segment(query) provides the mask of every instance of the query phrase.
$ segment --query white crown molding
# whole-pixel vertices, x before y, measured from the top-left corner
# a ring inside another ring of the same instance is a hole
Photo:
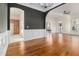
[[[54,3],[51,7],[47,8],[46,9],[41,7],[39,4],[40,3],[18,3],[18,4],[28,7],[35,9],[40,11],[45,12],[61,4],[62,3]]]

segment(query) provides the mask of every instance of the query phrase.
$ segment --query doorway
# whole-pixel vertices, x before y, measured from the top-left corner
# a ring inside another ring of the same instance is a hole
[[[10,7],[10,35],[12,39],[15,39],[16,42],[16,39],[18,40],[20,40],[21,38],[24,38],[24,10],[21,9],[20,8],[16,8],[16,7]],[[19,39],[17,39],[18,37]],[[16,38],[16,39],[15,39]]]

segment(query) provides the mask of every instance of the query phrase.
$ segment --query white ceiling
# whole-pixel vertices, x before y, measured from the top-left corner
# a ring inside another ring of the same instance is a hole
[[[45,12],[52,8],[57,7],[55,6],[62,4],[60,3],[53,3],[53,5],[47,8],[45,8],[41,7],[39,3],[18,3],[18,4],[26,6],[40,11]]]
[[[63,15],[64,11],[71,12],[68,14],[73,15],[79,15],[79,3],[67,3],[63,5],[49,12],[61,13],[62,13]]]
[[[67,3],[63,5],[50,11],[47,15],[46,18],[47,20],[51,20],[56,19],[54,20],[60,21],[62,18],[64,21],[65,17],[71,18],[71,20],[74,19],[79,21],[79,3]],[[69,12],[67,11],[71,12],[68,14],[64,14],[64,10],[65,11]]]

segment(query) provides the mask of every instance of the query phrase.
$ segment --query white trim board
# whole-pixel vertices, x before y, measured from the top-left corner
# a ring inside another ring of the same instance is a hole
[[[22,41],[32,40],[33,39],[45,37],[46,31],[45,29],[26,29],[28,30],[24,30],[24,36],[17,35],[13,36],[10,34],[10,30],[9,33],[9,43],[12,43]],[[16,39],[15,40],[15,38],[16,38]]]
[[[7,49],[9,41],[8,36],[8,31],[1,33],[0,34],[0,56],[5,56]]]
[[[29,40],[39,38],[45,37],[45,31],[47,30],[43,29],[34,29],[30,30],[25,30],[24,33],[24,40],[27,40],[25,41]]]

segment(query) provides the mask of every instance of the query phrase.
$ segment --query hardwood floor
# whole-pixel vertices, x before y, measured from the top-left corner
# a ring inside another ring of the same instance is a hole
[[[79,56],[79,36],[74,36],[66,34],[51,34],[47,35],[47,36],[43,38],[33,39],[35,40],[24,41],[13,43],[9,45],[7,51],[6,55],[9,56]]]

